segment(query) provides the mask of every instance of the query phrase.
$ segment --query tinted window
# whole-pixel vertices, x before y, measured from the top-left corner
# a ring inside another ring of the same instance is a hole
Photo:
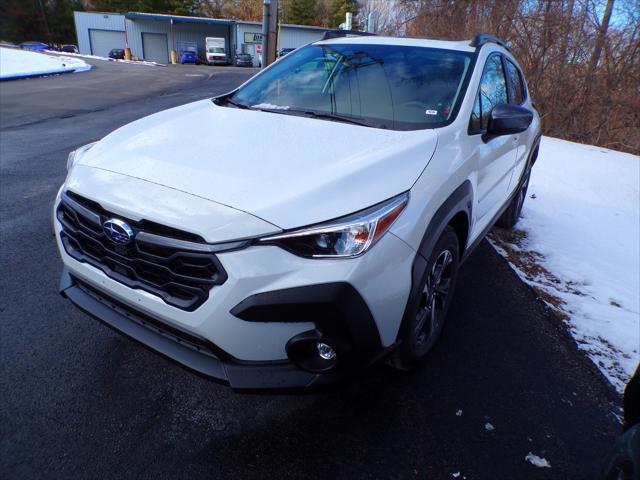
[[[508,102],[506,82],[501,59],[499,55],[493,55],[487,61],[481,80],[478,96],[475,102],[470,123],[470,132],[476,132],[487,128],[489,114],[495,105]]]
[[[400,130],[431,128],[444,124],[451,119],[457,102],[464,95],[463,86],[472,57],[471,53],[419,47],[380,45],[328,44],[308,46],[289,54],[264,73],[248,83],[233,95],[233,101],[252,107],[277,109],[278,113],[298,114],[312,112],[348,117],[371,126]]]
[[[524,93],[524,89],[522,81],[521,76],[516,66],[510,61],[506,60],[507,77],[509,84],[512,98],[510,103],[519,104],[523,102],[525,97]]]

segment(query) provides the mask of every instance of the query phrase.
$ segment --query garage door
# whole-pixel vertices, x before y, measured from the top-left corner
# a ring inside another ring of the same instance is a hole
[[[111,49],[121,49],[125,48],[125,32],[121,31],[111,31],[91,29],[89,31],[91,49],[91,53],[98,56],[107,57]]]
[[[146,33],[143,32],[142,35],[144,60],[149,61],[166,64],[169,60],[168,53],[167,37],[166,34]]]

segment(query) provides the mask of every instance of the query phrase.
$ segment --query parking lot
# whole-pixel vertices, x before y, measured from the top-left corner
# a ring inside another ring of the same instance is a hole
[[[56,293],[61,267],[51,229],[51,206],[57,190],[64,178],[67,153],[133,120],[164,109],[229,91],[256,71],[250,69],[185,66],[155,67],[88,60],[94,67],[90,72],[2,83],[0,87],[0,258],[2,275],[0,279],[1,459],[3,478],[181,478],[185,477],[238,478],[585,479],[595,477],[618,431],[619,398],[590,361],[579,350],[558,319],[552,315],[487,242],[483,242],[461,270],[455,301],[442,337],[424,365],[413,373],[401,373],[380,365],[355,381],[325,391],[292,395],[237,394],[226,387],[191,374],[83,315]],[[548,459],[552,468],[537,468],[523,459],[530,452]]]

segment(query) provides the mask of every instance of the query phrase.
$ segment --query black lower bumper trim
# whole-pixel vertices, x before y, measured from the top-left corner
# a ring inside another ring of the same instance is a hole
[[[331,375],[320,375],[304,371],[290,363],[248,362],[240,362],[236,363],[222,360],[212,352],[201,349],[191,341],[180,340],[167,325],[166,331],[158,326],[159,322],[146,322],[143,314],[138,315],[131,310],[124,311],[115,300],[111,301],[107,295],[96,295],[71,276],[65,268],[62,274],[59,292],[81,310],[115,330],[139,342],[143,345],[177,363],[207,377],[229,384],[233,389],[242,390],[292,389],[323,384],[330,379],[338,379]]]
[[[245,321],[256,322],[314,322],[319,341],[324,336],[338,351],[340,358],[338,369],[356,370],[370,365],[383,350],[377,326],[371,312],[362,296],[351,284],[344,282],[337,282],[305,286],[265,292],[253,295],[245,299],[233,308],[230,313]],[[292,357],[289,347],[294,338],[289,341],[287,353]]]

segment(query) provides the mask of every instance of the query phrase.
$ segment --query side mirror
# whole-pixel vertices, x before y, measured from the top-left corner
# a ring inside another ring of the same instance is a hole
[[[499,136],[520,133],[526,130],[530,125],[533,120],[533,113],[529,110],[521,106],[510,104],[501,103],[496,105],[491,111],[489,116],[487,130],[483,136],[483,140],[487,141],[494,137]]]

